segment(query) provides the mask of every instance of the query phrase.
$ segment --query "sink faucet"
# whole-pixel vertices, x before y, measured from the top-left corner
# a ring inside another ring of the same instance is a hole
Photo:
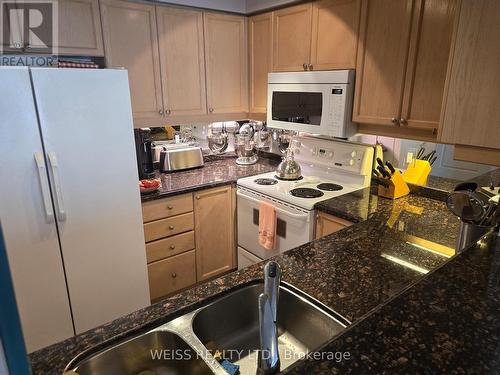
[[[275,374],[279,371],[280,365],[277,335],[277,312],[279,293],[279,288],[281,276],[281,270],[278,262],[270,261],[264,266],[264,293],[260,294],[258,299],[259,311],[260,339],[260,351],[258,352],[257,375]]]

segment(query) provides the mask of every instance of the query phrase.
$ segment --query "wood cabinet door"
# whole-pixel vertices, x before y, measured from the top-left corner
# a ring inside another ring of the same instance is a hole
[[[133,3],[117,0],[101,0],[101,12],[104,38],[106,61],[108,67],[123,67],[128,70],[132,109],[134,118],[134,126],[163,125],[163,108],[156,22],[155,7],[145,4]]]
[[[104,56],[104,52],[99,5],[98,0],[58,0],[59,36],[59,42],[58,53],[62,55]]]
[[[157,12],[158,32],[164,107],[166,116],[174,115],[199,115],[206,114],[205,66],[203,28],[203,16],[201,11],[157,6]]]
[[[321,0],[313,3],[312,16],[312,29],[311,62],[313,70],[342,69],[355,69],[358,40],[361,0]]]
[[[457,0],[417,0],[416,8],[411,37],[401,120],[401,126],[432,129],[438,129],[443,97],[446,74],[457,6]]]
[[[246,17],[225,14],[204,12],[205,47],[206,80],[207,86],[207,103],[210,113],[232,113],[247,112],[248,106],[247,44],[246,31]]]
[[[310,63],[311,41],[312,3],[307,3],[278,10],[273,13],[273,71],[299,71],[304,70],[304,64],[308,65]]]
[[[273,52],[272,43],[272,13],[270,12],[254,16],[249,18],[249,64],[250,96],[250,112],[255,113],[266,113],[267,107],[267,83],[268,73],[272,71],[272,56]]]
[[[208,279],[233,268],[235,263],[234,224],[234,214],[232,192],[232,188],[228,186],[226,187],[210,189],[195,193],[194,207],[195,225],[196,262],[197,272],[197,281]]]
[[[441,121],[442,127],[440,137],[440,142],[482,147],[493,149],[500,149],[500,107],[498,101],[498,93],[500,86],[500,72],[499,68],[500,56],[500,2],[488,0],[463,0],[459,10],[457,27],[454,38],[446,84],[444,106]],[[460,160],[473,160],[496,164],[500,163],[500,156],[492,150],[485,150],[481,153],[478,149],[470,148],[460,148]],[[467,154],[475,157],[467,159]]]
[[[338,217],[321,212],[317,214],[316,222],[315,239],[318,239],[325,236],[336,232],[347,227],[352,225],[352,222],[339,218]]]
[[[362,0],[362,8],[359,45],[357,59],[355,98],[353,114],[353,122],[394,126],[399,124],[397,120],[400,116],[405,76],[412,16],[414,9],[414,0]]]
[[[150,295],[152,303],[165,296],[173,293],[181,289],[191,286],[196,283],[195,262],[195,250],[151,263],[147,265],[148,270]]]

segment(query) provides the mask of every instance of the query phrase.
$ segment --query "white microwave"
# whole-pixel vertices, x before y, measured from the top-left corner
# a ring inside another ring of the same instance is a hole
[[[268,73],[267,126],[271,128],[290,130],[340,138],[346,138],[356,134],[356,126],[351,122],[352,114],[354,75],[354,70],[336,70],[332,71]]]

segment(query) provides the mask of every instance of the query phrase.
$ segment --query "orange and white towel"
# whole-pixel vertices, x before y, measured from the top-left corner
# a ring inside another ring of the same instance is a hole
[[[277,217],[275,209],[272,205],[266,202],[261,202],[259,206],[259,244],[267,250],[272,250],[275,248],[276,238],[276,233]]]

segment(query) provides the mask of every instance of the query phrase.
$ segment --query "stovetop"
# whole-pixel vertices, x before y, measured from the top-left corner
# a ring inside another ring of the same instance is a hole
[[[303,178],[296,181],[289,181],[277,179],[275,172],[271,172],[256,176],[239,179],[236,184],[239,186],[307,210],[312,210],[316,203],[361,189],[370,184],[372,166],[373,162],[373,147],[366,145],[335,140],[310,137],[297,136],[292,138],[290,146],[294,151],[296,162],[300,163]]]
[[[275,172],[270,172],[265,174],[242,178],[237,181],[238,186],[264,194],[287,203],[309,210],[313,210],[315,203],[349,193],[363,188],[364,186],[347,182],[335,181],[311,175],[305,175],[301,180],[293,181],[286,181],[275,179]],[[337,186],[321,186],[324,184],[334,184]],[[335,190],[328,190],[325,188],[338,188]],[[264,180],[267,184],[258,184]]]

